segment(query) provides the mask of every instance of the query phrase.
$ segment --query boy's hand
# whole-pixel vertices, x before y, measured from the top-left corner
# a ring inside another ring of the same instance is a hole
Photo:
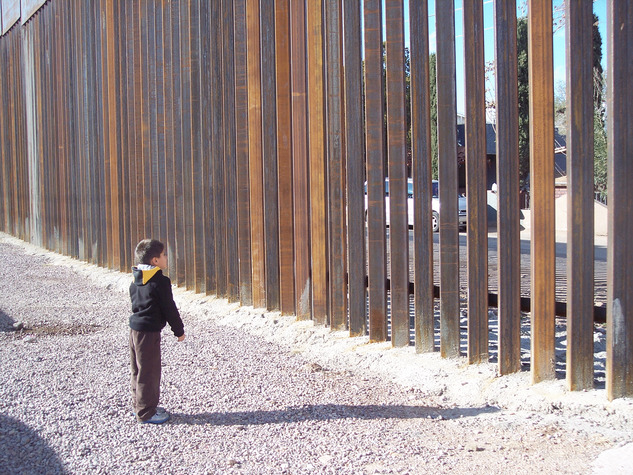
[[[180,342],[183,341],[185,338],[185,334],[182,335],[176,339]]]

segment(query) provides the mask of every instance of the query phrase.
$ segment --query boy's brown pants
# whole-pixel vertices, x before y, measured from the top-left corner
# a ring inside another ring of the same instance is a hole
[[[131,387],[133,406],[138,420],[145,421],[151,418],[156,412],[160,394],[161,364],[161,333],[138,331],[130,329],[130,337]]]

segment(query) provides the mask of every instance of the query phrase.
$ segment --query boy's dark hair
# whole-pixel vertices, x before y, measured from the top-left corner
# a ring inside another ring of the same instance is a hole
[[[135,252],[136,260],[137,264],[151,264],[151,260],[155,257],[159,257],[163,251],[165,247],[163,243],[157,240],[153,239],[144,239],[139,242],[136,247]]]

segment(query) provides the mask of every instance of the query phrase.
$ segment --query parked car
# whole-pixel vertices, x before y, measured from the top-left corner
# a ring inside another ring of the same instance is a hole
[[[439,182],[436,180],[432,180],[432,208],[431,225],[434,233],[439,231],[439,215],[440,211],[439,192]],[[458,196],[458,220],[460,228],[465,228],[467,220],[467,199],[463,196]],[[413,180],[409,177],[408,182],[408,226],[413,229]],[[389,226],[390,220],[389,191],[389,178],[385,178],[385,208],[386,225]],[[367,197],[367,184],[365,181],[365,219],[367,219],[367,208],[368,204]]]

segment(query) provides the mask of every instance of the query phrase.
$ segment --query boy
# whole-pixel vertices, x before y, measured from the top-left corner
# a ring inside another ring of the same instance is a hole
[[[170,279],[161,272],[167,268],[167,257],[164,244],[156,240],[145,239],[139,242],[135,251],[137,266],[132,268],[134,280],[130,286],[130,295],[133,312],[129,319],[130,332],[131,382],[133,405],[137,420],[142,423],[162,424],[168,420],[170,416],[164,409],[158,407],[161,373],[161,331],[168,322],[178,341],[183,341],[185,337],[183,324],[173,298]]]

